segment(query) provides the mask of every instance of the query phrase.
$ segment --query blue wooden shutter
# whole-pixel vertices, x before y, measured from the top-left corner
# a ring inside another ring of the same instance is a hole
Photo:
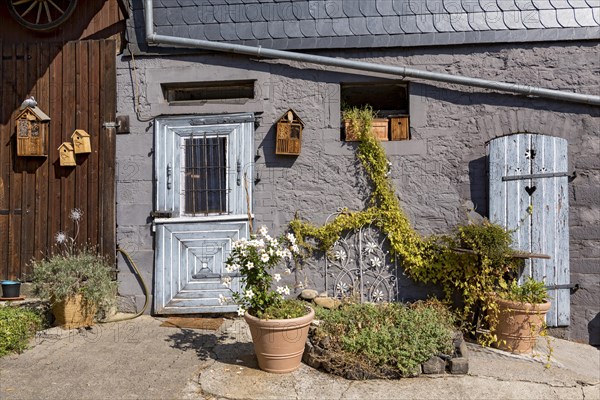
[[[561,285],[568,285],[570,281],[569,270],[568,182],[567,169],[567,151],[568,144],[565,139],[538,134],[517,134],[495,138],[488,143],[489,179],[489,206],[490,220],[515,231],[513,235],[515,248],[524,251],[549,255],[551,259],[530,259],[526,261],[523,276],[531,276],[537,280],[542,280],[551,288]],[[570,293],[568,287],[549,290],[553,306],[547,315],[548,326],[562,326],[569,325],[570,315]]]

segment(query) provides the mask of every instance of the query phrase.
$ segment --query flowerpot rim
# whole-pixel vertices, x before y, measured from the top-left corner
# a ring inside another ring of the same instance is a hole
[[[543,303],[532,303],[515,301],[502,298],[496,295],[496,300],[500,306],[501,304],[512,309],[524,310],[535,309],[541,311],[546,311],[550,309],[551,305],[550,299]]]
[[[260,321],[260,325],[278,327],[291,325],[306,324],[310,323],[314,318],[315,312],[313,308],[307,305],[308,313],[300,317],[287,319],[263,319],[256,317],[252,315],[247,312],[244,315],[244,319],[247,321],[257,322]]]
[[[22,283],[18,281],[6,280],[2,280],[0,283],[2,285],[15,285],[20,284]]]

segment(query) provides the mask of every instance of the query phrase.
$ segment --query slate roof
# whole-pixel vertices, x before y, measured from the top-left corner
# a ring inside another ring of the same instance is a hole
[[[600,38],[600,0],[315,0],[154,0],[154,21],[156,34],[281,49],[351,48],[440,45],[471,43],[546,41]],[[143,13],[142,0],[133,0],[133,16],[129,33],[143,39]]]

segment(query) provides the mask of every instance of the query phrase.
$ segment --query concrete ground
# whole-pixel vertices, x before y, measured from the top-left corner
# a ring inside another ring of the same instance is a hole
[[[515,356],[495,350],[469,345],[470,374],[462,376],[440,375],[397,380],[350,381],[315,370],[305,365],[293,373],[284,375],[270,374],[257,369],[249,332],[242,319],[228,320],[216,331],[160,327],[161,319],[144,316],[133,320],[96,326],[88,330],[65,331],[56,327],[40,333],[23,354],[0,358],[0,399],[362,399],[596,399],[600,399],[600,351],[590,346],[554,339],[552,346],[554,352],[550,369],[544,368],[543,357]]]

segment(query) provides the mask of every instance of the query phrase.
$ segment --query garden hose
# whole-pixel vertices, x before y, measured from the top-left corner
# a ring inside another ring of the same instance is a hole
[[[135,263],[130,256],[126,251],[117,246],[117,252],[119,252],[125,257],[127,261],[132,267],[139,278],[142,284],[142,288],[145,296],[145,302],[143,307],[141,311],[132,316],[123,317],[123,318],[100,321],[102,323],[108,323],[119,322],[133,319],[138,317],[143,314],[146,310],[149,304],[149,291],[145,281],[144,280],[142,275],[137,267]]]

